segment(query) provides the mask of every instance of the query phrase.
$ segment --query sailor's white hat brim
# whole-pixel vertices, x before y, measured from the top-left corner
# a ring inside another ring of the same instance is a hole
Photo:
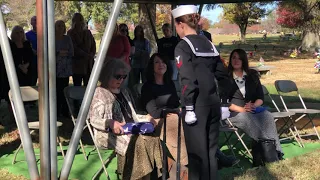
[[[172,14],[173,18],[176,18],[184,15],[197,13],[197,8],[198,10],[197,6],[191,5],[182,5],[172,10]]]

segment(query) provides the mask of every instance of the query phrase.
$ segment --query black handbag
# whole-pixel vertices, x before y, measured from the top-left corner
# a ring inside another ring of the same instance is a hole
[[[276,149],[275,140],[260,140],[258,141],[253,141],[252,146],[253,165],[253,167],[262,166],[266,165],[264,164],[267,163],[274,162],[279,160],[279,156],[277,151]]]
[[[262,150],[262,157],[264,158],[262,158],[265,163],[267,163],[274,162],[279,160],[278,153],[276,149],[275,140],[262,140],[264,141],[260,141],[261,146]]]

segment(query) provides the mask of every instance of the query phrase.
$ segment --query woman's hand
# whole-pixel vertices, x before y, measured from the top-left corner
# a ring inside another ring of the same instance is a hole
[[[229,108],[231,111],[242,113],[240,112],[247,112],[245,108],[240,106],[234,105],[236,104],[231,104]]]
[[[158,121],[157,121],[149,114],[146,115],[146,116],[153,125],[155,128],[158,124]]]
[[[246,103],[244,107],[244,108],[246,111],[247,112],[253,112],[254,111],[256,107],[255,107],[254,103],[248,102],[250,103]]]
[[[123,126],[127,123],[123,122],[121,122],[121,123],[117,121],[113,120],[112,119],[109,123],[109,127],[111,128],[113,133],[119,135],[124,134],[124,131],[122,127]]]

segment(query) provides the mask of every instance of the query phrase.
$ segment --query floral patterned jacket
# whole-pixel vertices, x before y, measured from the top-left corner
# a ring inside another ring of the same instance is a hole
[[[94,128],[94,138],[98,146],[105,148],[111,149],[115,149],[120,155],[124,156],[128,147],[130,140],[131,135],[116,135],[109,131],[108,132],[109,125],[109,121],[113,120],[121,122],[125,122],[126,121],[121,111],[120,105],[113,93],[106,89],[101,87],[97,87],[90,107],[89,114],[90,123]],[[149,122],[150,120],[144,115],[139,115],[135,113],[134,107],[134,103],[130,94],[126,89],[121,89],[121,90],[131,109],[133,118],[135,122]]]

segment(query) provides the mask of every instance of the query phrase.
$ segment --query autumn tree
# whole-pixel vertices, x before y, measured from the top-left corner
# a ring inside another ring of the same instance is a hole
[[[161,28],[163,24],[167,23],[171,24],[171,5],[165,4],[160,4],[156,6],[156,26],[158,31],[161,31]]]
[[[257,3],[250,2],[246,2],[244,3],[224,4],[219,5],[223,10],[223,18],[227,20],[231,23],[235,24],[239,27],[241,35],[241,41],[245,42],[245,38],[248,25],[249,26],[251,26],[258,23],[257,19],[258,20],[268,14],[268,13],[266,9],[266,5],[269,3],[261,2],[255,2]],[[205,8],[210,9],[211,5],[209,5]],[[216,7],[218,5],[212,5],[212,7]]]
[[[307,51],[312,50],[316,47],[320,47],[320,38],[319,34],[320,26],[320,0],[287,0],[279,3],[278,14],[279,16],[277,22],[286,27],[294,28],[298,28],[302,30],[302,42],[301,46],[302,50],[306,50]]]
[[[211,24],[210,20],[204,17],[201,17],[201,18],[200,22],[201,20],[202,29],[207,31],[210,27],[211,25]]]

